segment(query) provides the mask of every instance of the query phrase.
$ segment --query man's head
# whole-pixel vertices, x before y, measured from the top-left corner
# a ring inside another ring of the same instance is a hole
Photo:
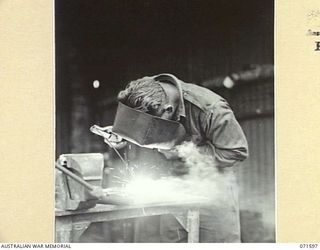
[[[165,119],[176,120],[176,116],[179,104],[179,94],[178,90],[175,86],[170,83],[160,82],[150,77],[146,77],[130,82],[125,89],[118,94],[118,100],[128,106],[133,108],[150,114]]]

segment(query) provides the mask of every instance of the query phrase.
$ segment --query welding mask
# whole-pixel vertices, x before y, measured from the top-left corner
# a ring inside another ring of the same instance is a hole
[[[182,124],[176,121],[168,120],[160,118],[132,108],[120,102],[119,102],[112,131],[115,134],[124,138],[124,139],[141,147],[149,148],[154,149],[154,148],[167,150],[182,142],[184,140],[186,133],[185,129]]]

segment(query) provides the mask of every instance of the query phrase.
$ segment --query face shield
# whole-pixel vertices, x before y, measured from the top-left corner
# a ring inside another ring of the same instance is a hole
[[[182,142],[185,137],[186,132],[182,124],[178,122],[170,120],[164,119],[139,111],[127,106],[123,103],[119,102],[115,119],[112,130],[113,133],[124,138],[124,139],[141,147],[149,148],[153,149],[154,148],[167,150]]]

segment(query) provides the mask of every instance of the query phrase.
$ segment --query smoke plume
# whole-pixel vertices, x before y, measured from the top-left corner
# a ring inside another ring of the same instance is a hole
[[[127,192],[134,201],[136,203],[178,202],[198,201],[212,202],[216,203],[225,196],[224,193],[226,190],[228,182],[228,176],[221,174],[216,166],[214,166],[213,156],[203,154],[196,145],[190,142],[186,142],[176,148],[179,157],[183,159],[186,167],[189,169],[188,174],[181,176],[164,177],[157,180],[150,179],[143,177],[138,177],[129,183],[126,188]]]

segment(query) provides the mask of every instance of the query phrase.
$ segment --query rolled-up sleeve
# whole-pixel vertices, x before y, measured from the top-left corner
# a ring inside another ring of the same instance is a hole
[[[206,142],[205,150],[207,154],[211,154],[214,158],[215,164],[220,167],[228,167],[234,165],[237,161],[241,161],[245,160],[248,156],[248,144],[245,136],[243,131],[235,117],[233,112],[226,101],[221,100],[213,105],[206,111],[202,117],[201,121]]]

